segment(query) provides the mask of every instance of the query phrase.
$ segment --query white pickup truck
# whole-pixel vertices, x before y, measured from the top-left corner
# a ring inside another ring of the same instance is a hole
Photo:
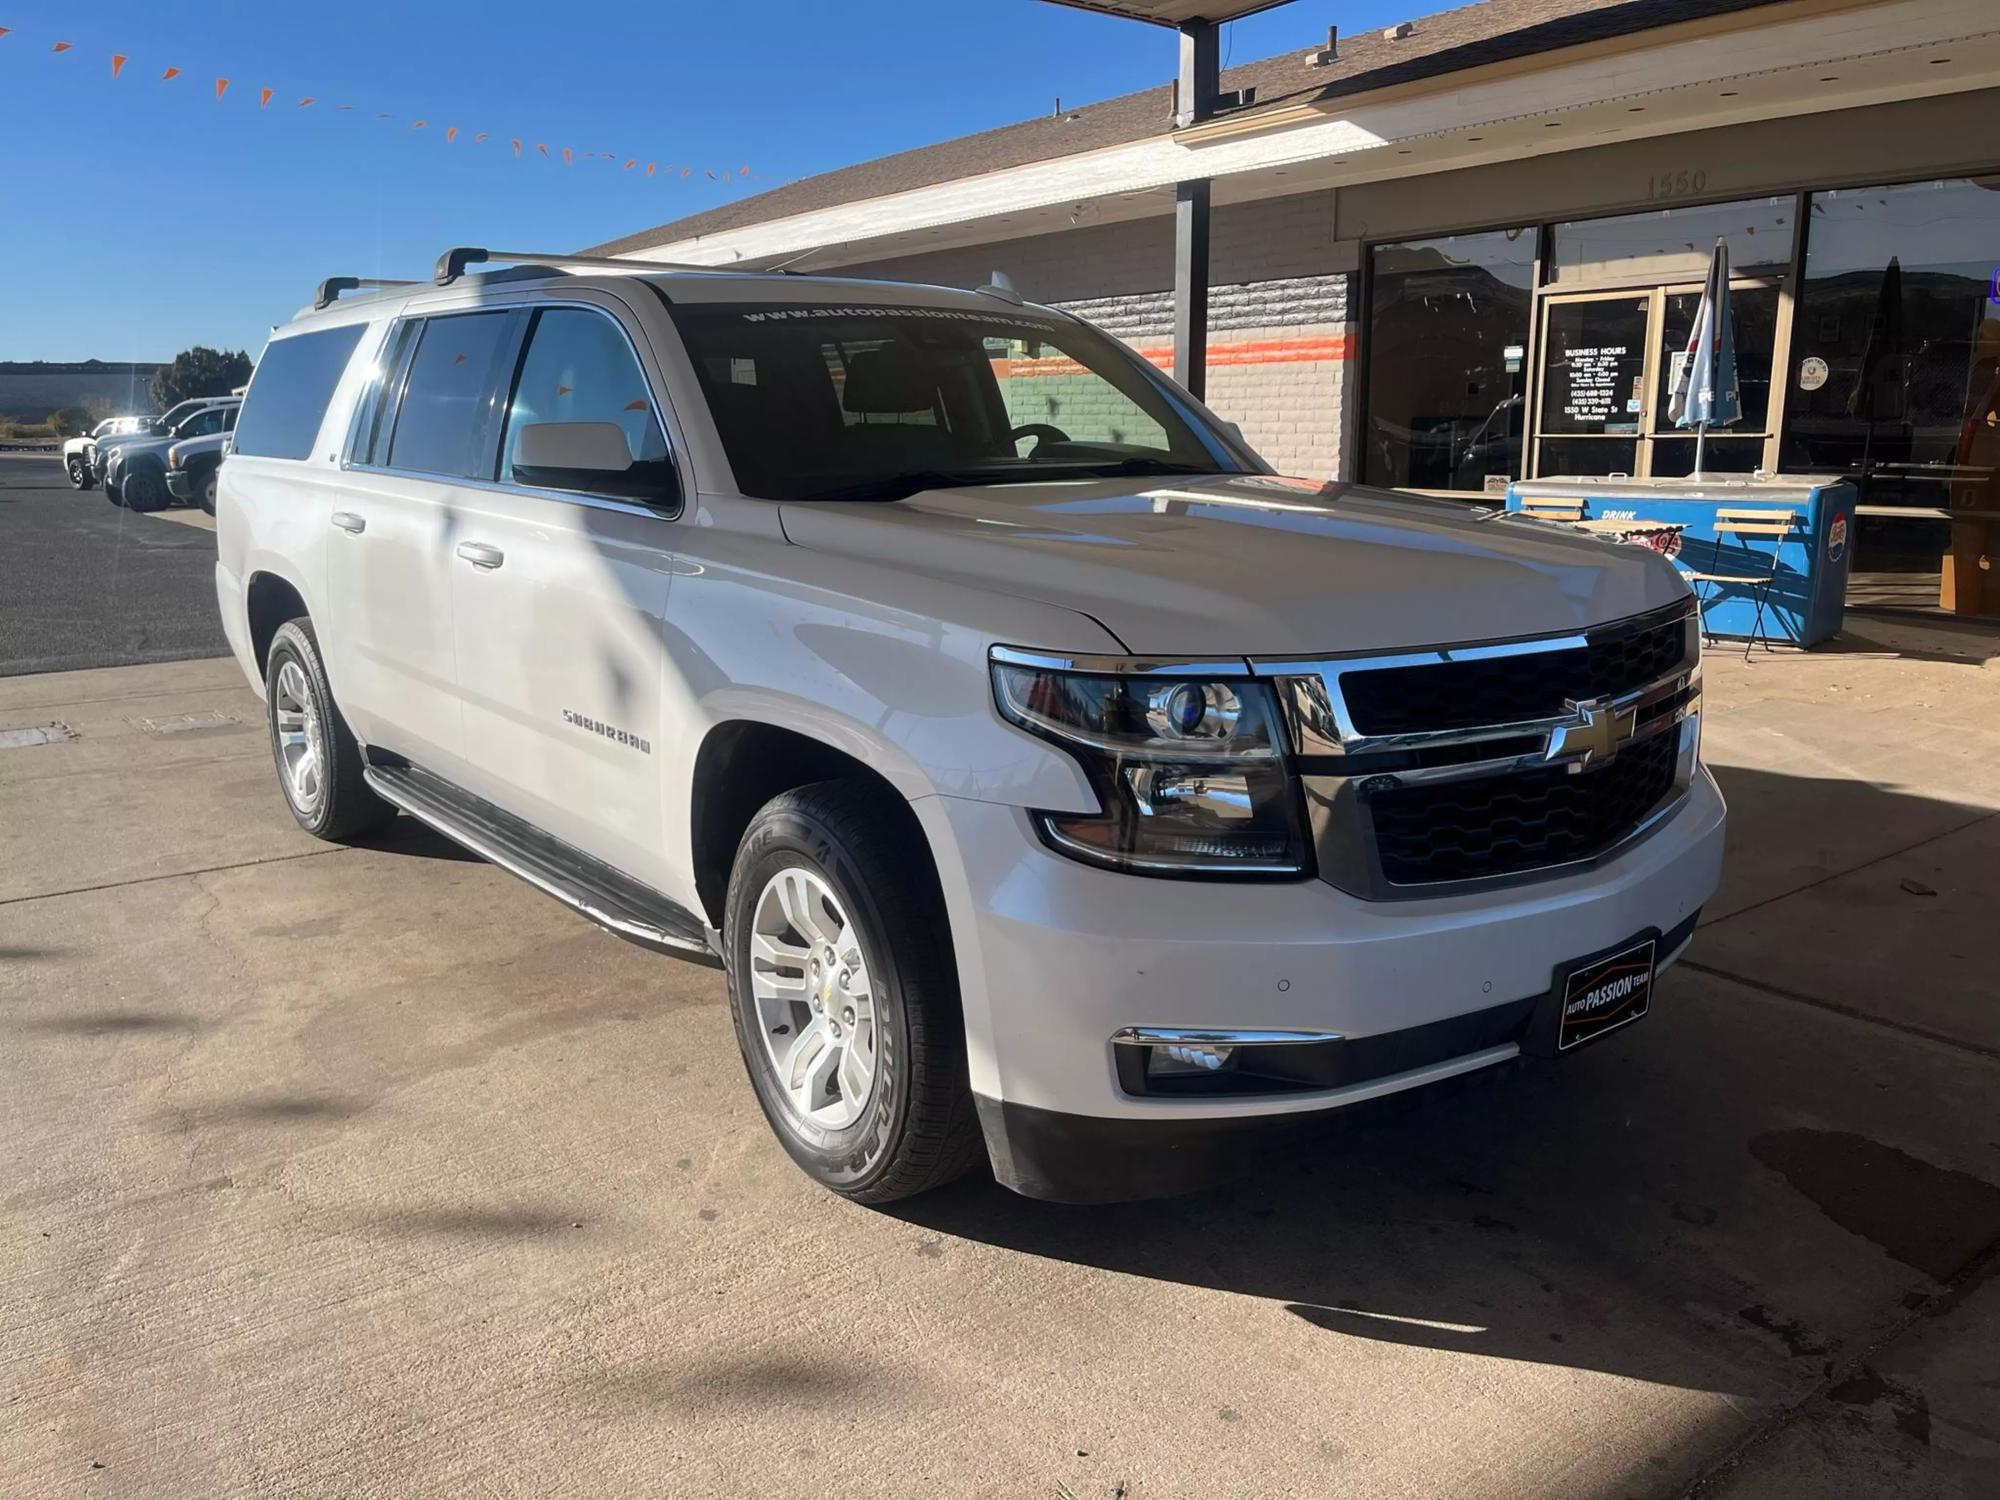
[[[1640,1020],[1719,880],[1725,808],[1700,760],[1699,634],[1687,587],[1657,554],[1480,506],[1276,476],[1221,422],[1126,347],[1075,318],[1010,293],[458,251],[432,279],[341,298],[334,282],[267,346],[220,478],[217,587],[228,640],[266,702],[279,782],[299,823],[324,838],[359,838],[402,809],[636,942],[722,963],[749,1081],[784,1148],[833,1191],[879,1203],[939,1185],[981,1161],[1023,1194],[1074,1201],[1159,1194],[1213,1177],[1251,1131],[1531,1055],[1555,1057]]]

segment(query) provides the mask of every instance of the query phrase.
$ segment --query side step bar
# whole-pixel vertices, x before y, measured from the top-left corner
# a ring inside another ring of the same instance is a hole
[[[651,949],[720,964],[702,921],[676,902],[490,803],[418,768],[402,765],[369,764],[364,779],[378,795],[484,859],[494,863],[616,933]]]

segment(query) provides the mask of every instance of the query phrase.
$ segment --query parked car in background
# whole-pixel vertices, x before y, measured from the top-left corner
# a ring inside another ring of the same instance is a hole
[[[219,432],[173,442],[167,449],[165,483],[170,496],[182,502],[197,504],[210,515],[215,514],[218,473],[232,438],[231,432]]]
[[[92,464],[97,446],[104,439],[151,431],[155,418],[151,416],[129,415],[109,418],[99,422],[89,433],[65,440],[61,450],[65,473],[74,488],[87,490],[95,481]]]
[[[1700,631],[1690,589],[1662,556],[1483,506],[1278,476],[1198,402],[1108,333],[1014,294],[783,274],[716,274],[558,256],[466,278],[474,249],[444,257],[436,282],[316,305],[276,332],[257,368],[220,486],[216,585],[226,637],[266,708],[278,782],[299,825],[327,840],[359,837],[404,810],[636,942],[721,961],[750,1086],[784,1149],[827,1188],[867,1203],[910,1196],[987,1160],[1004,1185],[1072,1202],[1158,1194],[1217,1175],[1251,1131],[1533,1055],[1553,1059],[1640,1020],[1720,878],[1725,807],[1700,758]]]
[[[172,499],[167,484],[166,453],[174,442],[232,431],[242,398],[233,396],[207,400],[159,433],[142,435],[99,446],[101,479],[108,501],[140,512],[163,509]]]

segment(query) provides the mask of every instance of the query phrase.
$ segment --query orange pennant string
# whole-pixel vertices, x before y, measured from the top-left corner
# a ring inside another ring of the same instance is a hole
[[[127,55],[119,54],[113,54],[111,60],[111,70],[114,78],[119,76],[128,59]]]
[[[222,98],[229,86],[230,81],[225,78],[216,78],[215,83],[215,96],[218,101]]]
[[[688,178],[692,173],[692,167],[684,167],[680,174],[683,179]]]
[[[73,44],[67,41],[58,41],[53,44],[52,52],[57,53],[65,52],[72,49]]]
[[[449,126],[446,131],[446,139],[448,144],[454,142],[459,132],[459,128],[455,126]]]
[[[268,87],[260,89],[260,109],[266,108],[274,95],[274,90]]]
[[[168,66],[162,74],[160,81],[168,81],[181,75],[182,69],[178,67]]]
[[[748,176],[750,173],[750,168],[747,163],[740,167],[738,176]]]
[[[519,138],[510,138],[513,151],[517,158],[522,154],[523,144]]]

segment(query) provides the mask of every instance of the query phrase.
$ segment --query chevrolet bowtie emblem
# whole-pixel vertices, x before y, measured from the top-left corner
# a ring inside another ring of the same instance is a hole
[[[1545,758],[1548,762],[1571,761],[1578,767],[1611,758],[1636,730],[1636,708],[1617,709],[1609,697],[1582,701],[1566,700],[1565,709],[1575,717],[1573,722],[1559,723],[1551,728]]]

